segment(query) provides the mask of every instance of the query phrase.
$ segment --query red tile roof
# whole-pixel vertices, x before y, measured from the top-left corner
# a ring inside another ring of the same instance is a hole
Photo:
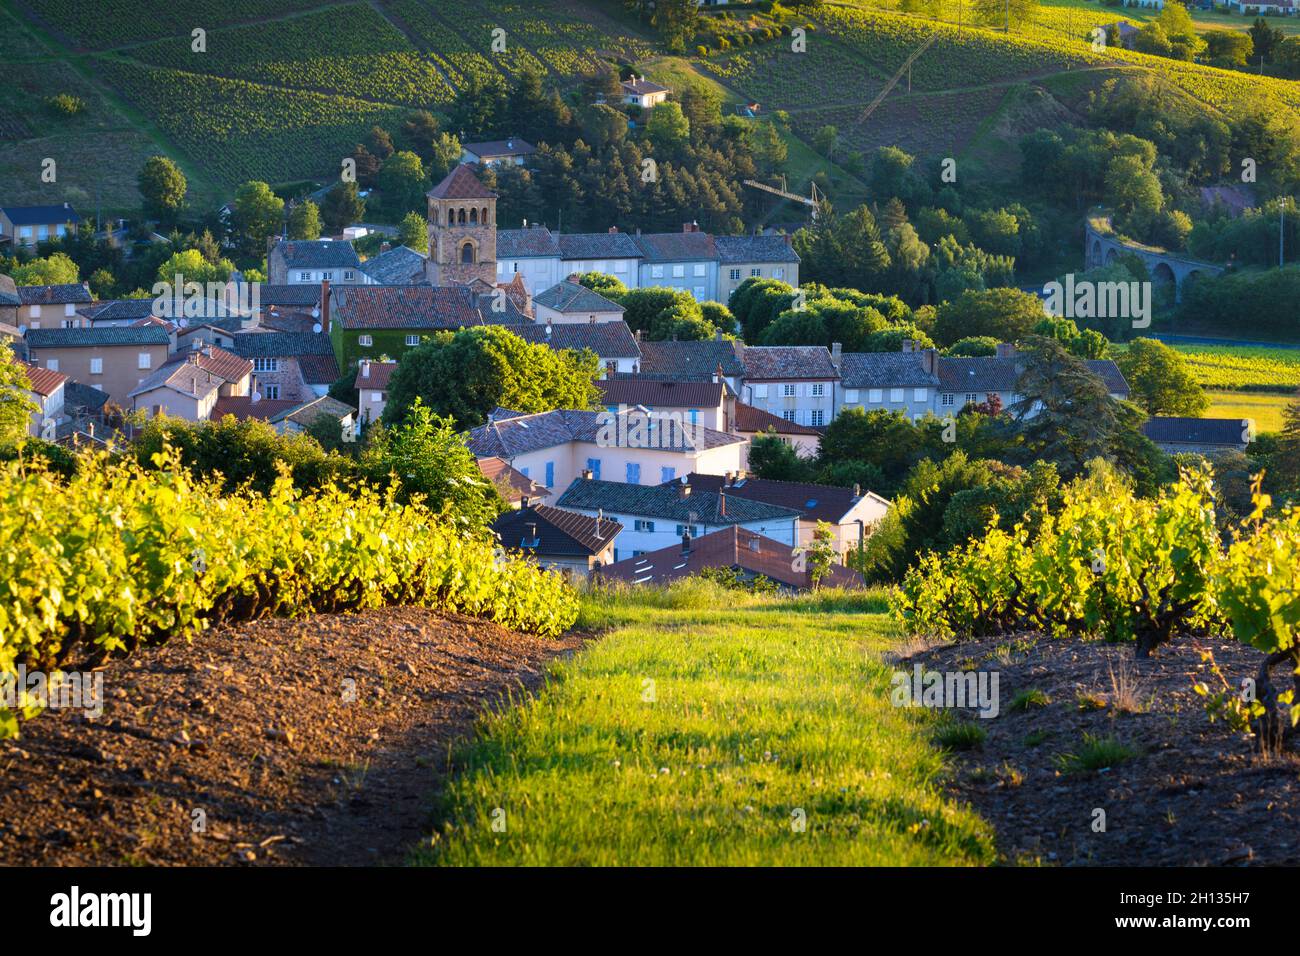
[[[219,397],[214,404],[210,417],[216,421],[227,415],[231,415],[240,420],[251,418],[266,420],[281,412],[297,407],[301,403],[291,400],[262,400],[255,402],[248,396]]]
[[[495,199],[497,194],[487,189],[467,165],[462,164],[455,167],[439,184],[428,191],[427,196],[437,199],[457,200],[462,199]]]
[[[46,397],[52,394],[62,385],[68,381],[68,376],[62,373],[28,363],[22,362],[27,374],[30,385],[30,390],[36,394]]]
[[[506,511],[495,520],[492,526],[505,548],[532,552],[544,556],[587,556],[598,555],[608,547],[623,529],[623,524],[610,519],[596,518],[543,505],[530,505],[529,507]]]
[[[331,292],[331,314],[340,321],[345,329],[454,329],[485,324],[472,291],[462,286],[363,286],[335,286]]]
[[[762,433],[770,429],[779,434],[807,435],[820,437],[821,433],[814,429],[791,422],[749,404],[736,402],[735,428],[738,433]]]
[[[354,387],[383,391],[388,390],[390,378],[397,367],[397,362],[384,362],[370,361],[369,366],[369,377],[363,377],[359,367],[355,376]]]
[[[726,388],[725,383],[704,381],[679,381],[651,379],[613,378],[595,382],[601,393],[601,404],[607,405],[622,404],[652,407],[677,407],[716,408],[722,403]]]
[[[525,498],[536,499],[546,497],[549,493],[549,489],[520,472],[503,459],[498,457],[477,458],[477,465],[484,476],[496,486],[506,500],[512,504],[518,504]]]

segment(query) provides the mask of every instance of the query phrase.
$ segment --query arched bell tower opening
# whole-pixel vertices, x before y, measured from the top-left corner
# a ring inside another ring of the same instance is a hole
[[[426,268],[427,278],[435,285],[469,284],[477,279],[494,286],[497,281],[495,210],[497,195],[485,187],[468,165],[459,165],[440,183],[428,192],[428,217],[429,258]]]

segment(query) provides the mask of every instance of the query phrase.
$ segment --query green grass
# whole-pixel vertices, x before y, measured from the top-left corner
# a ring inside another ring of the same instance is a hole
[[[1057,767],[1065,774],[1085,773],[1110,768],[1138,756],[1138,751],[1120,741],[1113,736],[1103,737],[1085,733],[1082,744],[1076,751],[1059,754],[1056,759]]]
[[[1206,390],[1210,403],[1203,417],[1239,419],[1253,419],[1257,433],[1281,431],[1283,425],[1283,412],[1294,399],[1290,395],[1278,394],[1250,393]]]
[[[1030,688],[1019,691],[1015,694],[1009,705],[1009,709],[1013,712],[1026,712],[1032,709],[1047,707],[1050,703],[1050,698],[1045,692],[1037,688]]]
[[[943,756],[926,740],[937,721],[929,712],[891,707],[888,669],[879,659],[896,635],[882,612],[882,594],[812,596],[794,600],[739,595],[696,582],[668,590],[586,597],[579,625],[613,628],[571,660],[554,666],[544,691],[486,719],[477,738],[457,754],[457,771],[439,801],[437,834],[412,862],[431,865],[964,865],[992,863],[995,855],[988,826],[941,794]]]

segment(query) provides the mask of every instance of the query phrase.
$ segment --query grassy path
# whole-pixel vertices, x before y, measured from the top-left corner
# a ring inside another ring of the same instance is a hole
[[[994,860],[990,832],[979,818],[940,795],[941,756],[928,741],[931,716],[890,706],[889,668],[880,658],[895,636],[878,599],[761,599],[693,586],[667,592],[644,592],[614,601],[588,599],[581,625],[613,628],[569,661],[556,665],[542,694],[488,718],[479,736],[456,755],[455,773],[437,808],[442,827],[412,862],[430,865],[974,865]]]

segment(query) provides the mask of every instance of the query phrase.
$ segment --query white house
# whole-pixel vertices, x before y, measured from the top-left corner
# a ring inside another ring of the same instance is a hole
[[[536,321],[544,323],[597,323],[622,321],[625,311],[624,307],[573,281],[565,280],[536,295],[533,300]]]
[[[64,419],[65,387],[69,380],[68,375],[22,361],[30,385],[27,394],[37,407],[32,413],[29,431],[32,437],[41,437],[53,441],[58,424]]]
[[[522,165],[537,151],[533,145],[520,138],[511,138],[504,140],[463,144],[461,163],[476,163],[486,165]]]
[[[621,83],[625,103],[639,106],[646,111],[666,101],[671,92],[669,88],[648,80],[644,76],[634,77],[630,80]]]
[[[344,241],[320,240],[279,240],[271,248],[267,256],[268,282],[275,285],[298,284],[313,284],[318,286],[324,281],[345,284],[363,283],[367,280],[361,270],[361,262],[352,243]]]

